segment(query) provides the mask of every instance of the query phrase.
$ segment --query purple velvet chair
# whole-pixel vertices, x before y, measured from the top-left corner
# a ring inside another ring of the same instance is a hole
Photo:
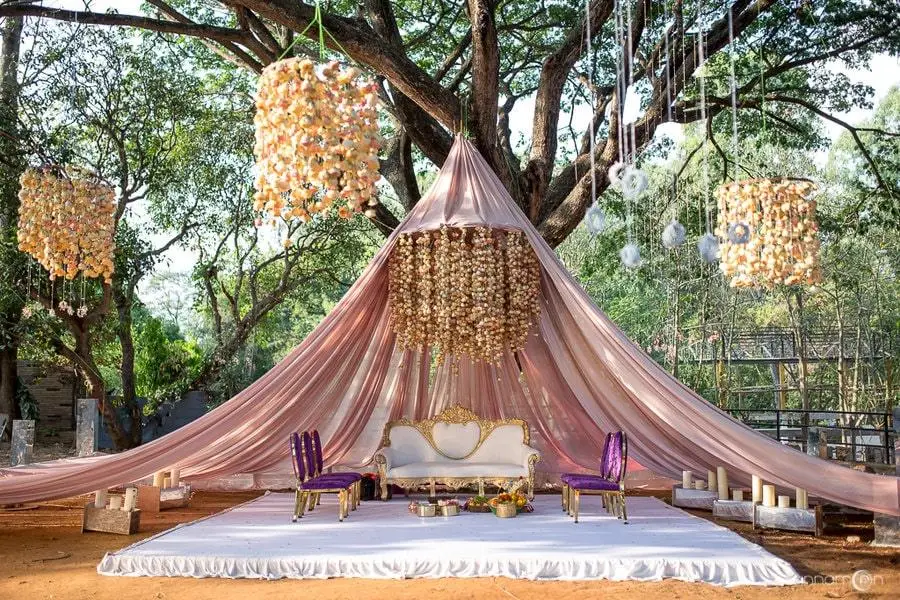
[[[290,444],[293,470],[297,480],[296,485],[295,506],[292,521],[302,518],[308,503],[318,498],[321,493],[338,493],[339,505],[339,522],[349,515],[350,491],[347,485],[325,478],[309,478],[310,471],[309,466],[312,462],[313,457],[311,441],[304,444],[305,438],[311,439],[308,433],[300,434],[293,432],[290,436]]]
[[[611,432],[606,434],[600,460],[600,464],[601,476],[584,473],[563,473],[560,478],[562,482],[562,499],[561,497],[562,509],[565,512],[569,512],[570,492],[570,488],[568,484],[569,480],[574,478],[589,477],[597,477],[604,478],[603,470],[607,460],[610,449],[610,445],[613,434]]]
[[[352,510],[356,510],[360,502],[360,490],[362,477],[359,473],[351,472],[323,473],[323,449],[320,436],[318,430],[313,430],[311,434],[306,434],[311,436],[311,445],[313,450],[314,466],[310,476],[319,479],[327,479],[327,480],[345,484],[349,489],[351,494],[350,499],[350,506]],[[319,496],[315,495],[316,504],[319,504]],[[308,510],[313,510],[314,505],[310,505]]]
[[[601,467],[601,476],[585,475],[568,478],[569,497],[568,506],[569,514],[573,516],[576,523],[578,522],[581,495],[600,495],[607,511],[622,519],[627,525],[627,515],[624,480],[627,464],[627,437],[624,431],[617,431],[610,436],[610,449]]]

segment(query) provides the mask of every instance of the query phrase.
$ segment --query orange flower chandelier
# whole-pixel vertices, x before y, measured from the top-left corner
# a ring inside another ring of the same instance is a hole
[[[380,143],[377,115],[377,85],[371,81],[360,81],[360,71],[333,61],[322,67],[307,58],[289,58],[272,63],[262,71],[256,96],[255,141],[256,170],[254,208],[271,218],[308,220],[312,215],[335,210],[343,218],[350,218],[357,212],[368,211],[371,217],[377,204],[375,185],[379,178],[378,152]]]
[[[822,281],[819,263],[820,246],[818,236],[818,225],[815,217],[816,201],[809,196],[816,186],[808,180],[784,179],[755,179],[723,184],[716,191],[718,203],[718,224],[716,233],[721,240],[720,254],[721,268],[733,287],[771,287],[779,285],[812,285]]]
[[[539,316],[540,270],[536,255],[522,232],[485,228],[444,228],[437,231],[401,234],[389,260],[389,295],[392,325],[400,350],[434,348],[438,364],[450,357],[467,356],[475,361],[498,363],[505,353],[524,349],[530,327]]]
[[[34,257],[50,274],[51,280],[61,277],[72,281],[79,273],[88,278],[103,278],[106,283],[110,283],[114,268],[115,194],[112,187],[99,181],[83,171],[75,169],[44,168],[26,170],[20,178],[18,236],[18,248]]]

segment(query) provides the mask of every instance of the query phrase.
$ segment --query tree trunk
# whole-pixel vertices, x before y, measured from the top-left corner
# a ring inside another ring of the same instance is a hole
[[[18,197],[18,181],[24,167],[17,134],[19,87],[17,75],[23,20],[19,18],[0,19],[0,133],[0,169],[0,261],[4,266],[0,287],[0,338],[2,345],[0,352],[0,413],[5,413],[16,419],[21,416],[16,396],[17,380],[17,359],[19,339],[18,327],[24,302],[19,286],[19,278],[24,261],[23,256],[17,249],[16,231],[19,202]]]
[[[57,340],[56,345],[57,352],[77,365],[86,380],[89,396],[98,399],[100,412],[103,416],[106,429],[116,449],[120,450],[130,448],[130,437],[121,424],[116,411],[109,397],[103,380],[92,354],[89,332],[85,328],[73,333],[76,342],[74,350],[65,346],[62,342]]]
[[[133,324],[132,315],[133,295],[127,293],[116,293],[116,302],[118,318],[117,335],[119,339],[122,353],[120,372],[122,383],[122,399],[124,406],[128,409],[131,423],[126,448],[138,447],[142,441],[142,412],[136,398],[135,367],[135,351],[133,337]]]
[[[219,377],[222,370],[231,358],[242,348],[256,324],[246,326],[238,324],[235,328],[232,336],[220,344],[205,363],[190,385],[189,389],[206,391]]]
[[[18,348],[14,346],[0,350],[0,414],[5,414],[9,415],[10,420],[22,418],[21,409],[16,398],[16,383],[18,379],[17,372],[17,356]]]

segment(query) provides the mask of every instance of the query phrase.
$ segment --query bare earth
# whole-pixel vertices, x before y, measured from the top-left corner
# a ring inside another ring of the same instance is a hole
[[[172,578],[127,578],[98,576],[96,566],[104,554],[181,523],[190,521],[256,497],[254,493],[201,493],[196,494],[190,507],[154,515],[142,515],[142,533],[129,537],[98,533],[80,534],[81,506],[88,501],[87,496],[15,509],[0,509],[0,599],[120,600],[124,599],[255,600],[296,598],[390,600],[423,599],[539,599],[564,598],[574,600],[612,596],[618,599],[691,598],[777,599],[782,598],[900,598],[900,550],[871,547],[871,523],[830,525],[826,535],[818,539],[805,535],[775,532],[753,532],[748,525],[720,522],[792,563],[802,575],[823,578],[827,576],[848,577],[861,568],[867,570],[876,578],[869,594],[859,595],[850,588],[849,580],[783,588],[727,588],[673,581],[654,583],[593,581],[589,582],[536,582],[499,578],[378,581],[353,579],[264,581]],[[861,541],[848,541],[848,536],[860,536]],[[709,518],[705,512],[694,513]]]

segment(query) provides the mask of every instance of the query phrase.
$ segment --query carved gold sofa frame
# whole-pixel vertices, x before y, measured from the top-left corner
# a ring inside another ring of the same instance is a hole
[[[538,451],[530,447],[530,430],[526,421],[516,418],[494,420],[481,418],[470,410],[454,404],[433,418],[415,421],[406,418],[386,423],[380,448],[373,458],[379,470],[382,500],[387,499],[388,485],[394,484],[408,490],[428,485],[431,495],[435,495],[437,482],[454,490],[473,484],[478,486],[479,494],[483,496],[485,484],[503,487],[516,479],[524,479],[529,499],[534,497],[535,464],[541,459]],[[396,466],[396,461],[405,450],[409,461],[409,448],[402,450],[392,445],[398,443],[397,437],[406,438],[400,441],[406,444],[427,444],[428,448],[421,447],[413,449],[428,455],[425,461]],[[464,448],[458,456],[448,452],[446,445]],[[445,443],[442,447],[435,438],[435,427]],[[469,440],[459,441],[466,435],[454,436],[454,431],[468,435]],[[477,434],[470,428],[473,423],[479,428]]]

